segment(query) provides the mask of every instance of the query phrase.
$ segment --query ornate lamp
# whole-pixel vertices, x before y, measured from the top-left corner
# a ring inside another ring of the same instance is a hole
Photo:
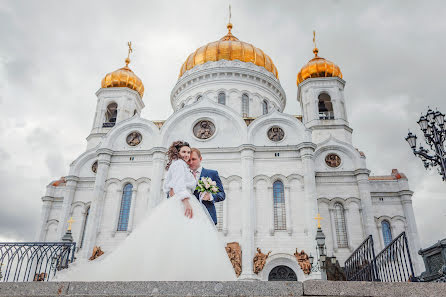
[[[433,111],[428,109],[427,113],[421,116],[417,123],[418,123],[423,133],[426,143],[429,147],[426,150],[422,145],[417,150],[417,136],[409,131],[408,135],[405,138],[412,150],[414,154],[422,160],[423,164],[426,169],[436,167],[444,182],[446,179],[446,153],[445,146],[446,134],[444,120],[445,115],[438,111]]]

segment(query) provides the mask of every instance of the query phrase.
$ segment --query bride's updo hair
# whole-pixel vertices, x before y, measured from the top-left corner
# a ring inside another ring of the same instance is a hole
[[[180,152],[181,147],[185,146],[190,147],[189,143],[184,141],[174,141],[169,148],[167,152],[168,160],[168,162],[165,168],[167,170],[168,170],[173,160],[176,160],[181,159],[179,152]]]

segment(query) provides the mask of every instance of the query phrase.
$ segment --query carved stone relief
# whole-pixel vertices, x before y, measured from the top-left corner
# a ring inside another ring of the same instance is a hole
[[[262,271],[265,265],[266,261],[266,260],[269,256],[271,252],[272,251],[267,252],[269,253],[267,254],[262,253],[260,248],[257,248],[257,253],[254,257],[253,262],[254,267],[253,268],[255,273],[257,274],[261,271]]]
[[[200,139],[207,139],[214,135],[215,131],[215,126],[211,121],[207,120],[202,120],[198,122],[197,122],[193,128],[193,132],[196,137]]]
[[[334,168],[338,167],[341,163],[341,159],[337,154],[331,153],[325,157],[325,161],[328,166]]]
[[[142,135],[138,132],[134,131],[127,136],[126,141],[129,146],[136,146],[140,143],[142,139]]]
[[[98,161],[95,161],[92,165],[91,170],[93,171],[91,172],[97,173],[98,163]]]
[[[235,272],[237,276],[241,276],[240,275],[242,271],[242,259],[241,250],[240,246],[238,242],[229,242],[231,243],[227,243],[227,245],[225,248],[229,258],[233,266]]]
[[[267,135],[270,140],[276,142],[281,141],[284,137],[284,132],[281,128],[277,126],[273,126],[268,130]]]
[[[295,252],[294,255],[304,274],[310,274],[311,270],[311,264],[309,258],[309,257],[303,250],[300,252],[297,251],[297,247]]]

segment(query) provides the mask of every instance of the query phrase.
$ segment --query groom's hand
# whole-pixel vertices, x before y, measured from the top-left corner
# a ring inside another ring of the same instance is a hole
[[[211,197],[211,194],[208,192],[203,193],[205,194],[201,194],[203,195],[202,200],[210,201]]]

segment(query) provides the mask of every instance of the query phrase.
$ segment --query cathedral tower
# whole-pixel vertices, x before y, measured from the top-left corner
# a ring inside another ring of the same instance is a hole
[[[351,138],[352,130],[349,126],[345,105],[344,96],[344,90],[345,82],[342,78],[342,74],[340,68],[332,62],[318,56],[318,49],[315,44],[313,51],[315,56],[307,64],[303,66],[297,76],[298,94],[298,101],[300,102],[303,118],[303,122],[307,128],[311,129],[313,133],[313,142],[319,143],[326,139],[331,135],[342,141],[351,143]]]
[[[98,97],[96,111],[91,132],[87,139],[87,149],[94,147],[100,142],[102,138],[115,124],[132,117],[136,115],[140,115],[141,111],[144,107],[142,99],[144,92],[144,86],[141,80],[128,66],[130,62],[129,56],[132,51],[131,44],[129,41],[129,54],[125,61],[126,65],[123,67],[106,75],[102,80],[100,89],[96,92],[96,96]]]

